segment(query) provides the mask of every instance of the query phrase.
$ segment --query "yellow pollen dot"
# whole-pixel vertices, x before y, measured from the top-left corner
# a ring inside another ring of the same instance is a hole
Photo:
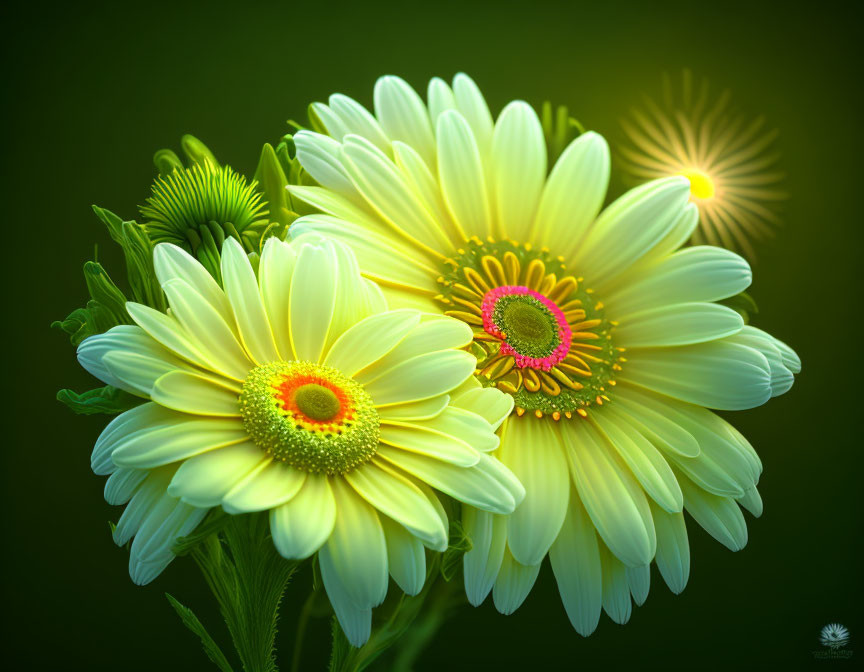
[[[715,193],[715,186],[713,180],[705,173],[699,170],[693,169],[689,169],[680,173],[690,181],[690,192],[693,197],[700,200],[706,200],[712,198]]]

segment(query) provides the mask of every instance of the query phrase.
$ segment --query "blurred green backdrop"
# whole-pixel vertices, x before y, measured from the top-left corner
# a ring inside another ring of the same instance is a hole
[[[499,616],[488,602],[449,621],[417,669],[590,669],[634,666],[682,668],[753,667],[792,669],[813,665],[819,628],[836,620],[851,628],[854,659],[864,657],[860,557],[862,457],[859,437],[861,213],[862,101],[861,34],[849,8],[828,1],[804,10],[791,5],[715,4],[467,2],[312,4],[211,1],[207,3],[79,3],[62,6],[6,6],[4,26],[4,246],[7,395],[2,465],[5,657],[22,660],[15,669],[153,670],[210,669],[196,641],[179,623],[162,594],[168,590],[197,612],[219,639],[226,636],[211,599],[191,562],[176,562],[151,587],[133,587],[126,572],[126,552],[113,547],[106,522],[120,514],[102,500],[103,480],[89,471],[89,453],[105,417],[77,417],[53,399],[57,387],[89,388],[65,337],[47,326],[79,305],[85,296],[81,267],[97,240],[109,269],[120,261],[89,205],[96,203],[131,219],[149,191],[153,152],[190,131],[208,143],[221,159],[251,174],[261,145],[287,131],[286,118],[303,119],[306,104],[339,90],[369,105],[375,77],[398,73],[423,92],[430,76],[466,71],[480,84],[495,114],[511,98],[566,104],[584,124],[618,141],[618,118],[646,92],[659,93],[661,72],[677,73],[687,65],[718,89],[730,87],[739,106],[778,127],[791,198],[777,243],[762,247],[752,292],[762,310],[755,323],[796,347],[805,367],[792,392],[757,410],[735,414],[734,420],[763,456],[765,515],[749,519],[750,543],[735,555],[691,525],[693,560],[690,584],[681,597],[671,595],[656,575],[649,599],[623,628],[603,617],[597,633],[585,640],[570,629],[547,565],[526,604],[512,617]],[[281,640],[285,662],[296,614],[310,578],[303,574],[286,597]],[[330,646],[325,619],[311,626],[304,669],[319,669]]]

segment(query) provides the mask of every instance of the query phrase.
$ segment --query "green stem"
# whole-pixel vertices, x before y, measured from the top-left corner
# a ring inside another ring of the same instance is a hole
[[[461,581],[454,579],[447,582],[439,576],[426,600],[422,614],[415,620],[410,629],[395,644],[388,668],[394,672],[410,672],[423,652],[432,644],[440,629],[455,609],[465,601],[461,588]]]
[[[275,635],[280,603],[287,584],[296,567],[296,563],[286,561],[277,553],[270,538],[267,517],[256,514],[248,516],[230,516],[218,534],[212,534],[191,550],[191,554],[197,563],[218,603],[245,672],[278,672],[275,656]]]
[[[295,635],[293,656],[292,657],[291,672],[299,672],[302,655],[302,651],[305,635],[317,596],[317,592],[313,590],[305,601],[299,616]]]

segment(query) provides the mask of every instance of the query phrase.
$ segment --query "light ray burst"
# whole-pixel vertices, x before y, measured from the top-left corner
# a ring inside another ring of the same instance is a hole
[[[752,260],[755,256],[754,244],[772,236],[775,229],[780,223],[779,210],[787,195],[780,187],[785,175],[777,169],[779,153],[773,148],[778,132],[766,128],[764,116],[750,120],[732,107],[730,91],[726,90],[718,96],[712,95],[707,80],[695,83],[691,72],[685,69],[678,87],[667,74],[663,78],[663,95],[661,104],[646,96],[643,107],[634,110],[620,122],[628,141],[618,148],[620,165],[627,181],[636,184],[653,179],[675,175],[687,176],[691,186],[691,201],[699,208],[700,224],[692,236],[693,244],[711,244],[740,252]]]

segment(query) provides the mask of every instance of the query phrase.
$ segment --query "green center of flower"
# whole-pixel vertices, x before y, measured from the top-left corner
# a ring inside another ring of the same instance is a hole
[[[553,257],[547,249],[536,250],[529,245],[508,240],[498,241],[472,238],[456,256],[446,261],[438,281],[443,289],[438,299],[447,306],[446,314],[464,321],[474,329],[473,353],[478,359],[477,378],[482,385],[496,388],[513,395],[517,415],[529,412],[538,417],[550,416],[555,420],[587,415],[588,406],[604,403],[624,360],[611,338],[615,323],[606,318],[602,302],[596,300],[591,289],[583,286],[583,279],[569,274],[561,257]]]
[[[295,402],[300,412],[311,419],[319,421],[330,420],[340,412],[341,406],[339,399],[331,389],[318,384],[311,383],[298,388],[295,393]]]
[[[244,382],[240,398],[240,406],[245,428],[256,445],[274,458],[306,472],[333,475],[345,473],[370,460],[376,453],[380,434],[379,417],[371,398],[362,385],[333,368],[308,362],[279,362],[261,365],[251,371]]]
[[[171,173],[157,178],[153,184],[146,205],[139,207],[149,236],[154,243],[163,242],[175,243],[195,253],[201,245],[218,251],[225,237],[232,236],[244,243],[244,237],[252,239],[263,231],[269,223],[266,206],[255,182],[251,183],[228,166],[221,167],[197,163],[190,168],[176,169]]]
[[[559,342],[554,315],[534,297],[523,295],[509,295],[497,300],[492,318],[506,336],[507,341],[519,354],[541,357],[547,356]]]

